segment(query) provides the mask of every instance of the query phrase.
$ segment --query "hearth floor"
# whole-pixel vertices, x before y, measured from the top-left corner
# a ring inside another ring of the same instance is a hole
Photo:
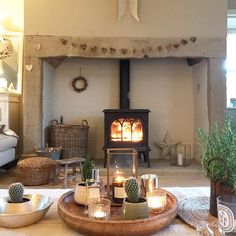
[[[144,174],[157,174],[159,177],[159,187],[192,187],[205,186],[209,186],[209,181],[204,175],[203,171],[202,171],[199,162],[193,161],[191,165],[187,167],[183,167],[171,166],[168,160],[151,160],[151,168],[147,168],[145,163],[140,160],[138,171],[138,175],[139,177]],[[7,188],[12,182],[17,182],[17,178],[16,174],[15,167],[11,167],[7,172],[0,170],[0,188]],[[56,184],[50,183],[45,185],[37,186],[28,186],[28,188],[63,188],[63,183],[62,181]],[[100,175],[102,179],[106,180],[106,170],[103,166],[103,160],[96,160],[96,168],[100,168]],[[68,181],[68,188],[74,188],[76,183],[72,181]],[[129,170],[123,168],[122,171],[129,173]],[[114,169],[111,169],[111,174]],[[81,180],[78,178],[77,182]]]

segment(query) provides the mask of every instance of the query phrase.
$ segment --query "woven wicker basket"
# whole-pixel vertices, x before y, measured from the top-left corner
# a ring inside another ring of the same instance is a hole
[[[83,157],[87,154],[88,131],[89,129],[88,122],[84,119],[81,124],[82,125],[74,125],[56,124],[52,124],[50,127],[50,132],[51,146],[57,147],[62,146],[63,150],[62,151],[62,158]]]
[[[17,163],[17,170],[16,168],[17,173],[18,181],[25,185],[36,185],[34,186],[40,185],[47,184],[49,181],[52,174],[55,174],[56,162],[46,157],[31,157],[26,159],[22,160]]]

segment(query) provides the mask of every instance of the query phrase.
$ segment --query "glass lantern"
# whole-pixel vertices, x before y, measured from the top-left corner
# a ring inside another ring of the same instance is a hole
[[[191,145],[189,144],[180,144],[175,146],[174,145],[171,149],[170,158],[170,165],[173,165],[183,167],[189,166],[191,163]]]
[[[107,197],[112,200],[112,205],[121,205],[126,195],[124,188],[124,183],[127,177],[133,176],[137,178],[137,158],[138,154],[136,149],[132,148],[109,148],[111,149],[107,149]],[[128,158],[129,160],[130,166],[127,168],[122,167],[121,163],[119,163],[119,159],[122,163],[122,161],[127,161]],[[111,178],[112,176],[112,180],[111,182]]]

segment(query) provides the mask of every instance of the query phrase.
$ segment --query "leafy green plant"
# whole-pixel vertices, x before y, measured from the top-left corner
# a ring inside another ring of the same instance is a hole
[[[223,124],[216,123],[209,133],[205,132],[201,129],[198,130],[198,136],[202,146],[201,164],[208,178],[217,182],[225,184],[233,188],[236,193],[236,131],[233,126],[231,118],[227,115]]]
[[[92,177],[92,169],[96,168],[95,167],[95,161],[90,159],[90,156],[88,155],[86,155],[85,162],[83,163],[82,170],[82,181],[86,181],[87,179],[91,179]]]

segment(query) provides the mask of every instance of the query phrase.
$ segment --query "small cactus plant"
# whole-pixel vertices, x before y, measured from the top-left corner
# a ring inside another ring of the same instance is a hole
[[[14,183],[10,185],[8,190],[9,196],[10,198],[13,203],[18,203],[23,202],[23,199],[24,187],[22,183],[16,182],[18,183]]]
[[[127,200],[130,202],[134,203],[138,203],[140,198],[140,186],[137,179],[133,177],[128,178],[125,182],[125,185],[124,186],[127,197]]]

